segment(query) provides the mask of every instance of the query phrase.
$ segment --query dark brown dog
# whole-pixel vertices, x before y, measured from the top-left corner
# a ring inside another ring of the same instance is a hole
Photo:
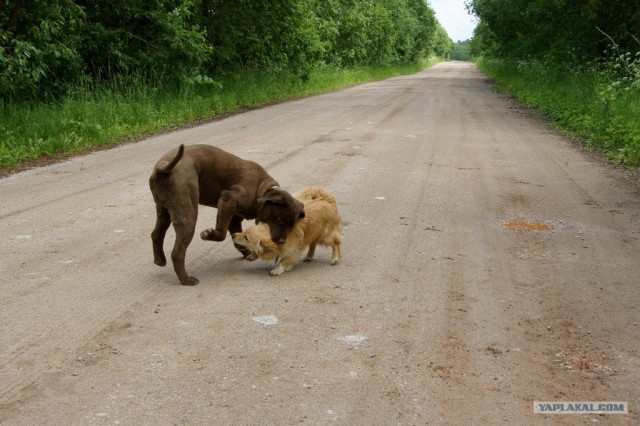
[[[270,228],[271,240],[278,244],[284,244],[290,231],[299,219],[304,218],[304,204],[294,198],[294,200],[299,202],[302,210],[302,216],[299,210],[290,208],[291,200],[292,196],[286,191],[277,187],[271,187],[266,191],[262,197],[258,199],[259,203],[257,215],[256,219],[256,223],[267,223]]]
[[[272,241],[284,241],[288,232],[298,219],[304,217],[304,206],[287,192],[277,187],[278,183],[257,163],[241,159],[216,147],[205,145],[182,146],[168,152],[156,163],[149,182],[156,206],[157,220],[151,236],[153,244],[154,263],[160,266],[166,265],[163,243],[166,232],[171,223],[175,227],[176,239],[171,255],[174,269],[182,285],[196,285],[200,280],[187,274],[185,267],[185,257],[187,248],[194,236],[199,204],[218,208],[216,226],[202,231],[200,235],[203,240],[223,241],[228,233],[232,234],[242,232],[241,220],[256,218],[259,211],[267,212],[259,219],[273,227]],[[246,257],[252,252],[236,244],[237,249]]]

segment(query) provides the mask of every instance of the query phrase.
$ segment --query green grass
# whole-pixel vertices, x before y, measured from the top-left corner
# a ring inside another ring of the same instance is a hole
[[[499,87],[517,97],[522,103],[539,111],[550,118],[557,127],[582,140],[591,148],[599,149],[606,153],[612,161],[640,167],[640,83],[633,84],[632,79],[621,77],[610,71],[593,67],[576,70],[533,61],[516,63],[503,60],[481,60],[477,63],[481,69],[497,82]]]
[[[437,58],[405,66],[341,69],[324,68],[313,71],[306,82],[291,74],[243,74],[231,76],[217,84],[212,83],[172,85],[149,81],[138,77],[122,78],[101,84],[80,83],[65,97],[54,103],[18,103],[0,104],[0,167],[10,167],[39,158],[80,152],[99,146],[133,140],[170,129],[214,118],[240,110],[326,92],[362,83],[404,74],[411,74],[437,63]]]

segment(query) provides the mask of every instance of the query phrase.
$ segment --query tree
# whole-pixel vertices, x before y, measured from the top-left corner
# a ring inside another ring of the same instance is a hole
[[[79,50],[91,75],[105,76],[134,73],[179,77],[185,74],[199,73],[208,62],[213,50],[206,37],[206,32],[200,23],[196,12],[200,4],[191,0],[158,0],[151,2],[127,0],[75,0],[85,12],[85,24],[82,28],[82,36],[83,42]]]
[[[471,0],[467,7],[481,20],[476,32],[479,39],[475,46],[492,55],[504,57],[530,57],[549,58],[556,61],[583,61],[599,57],[610,42],[597,28],[609,35],[625,50],[637,50],[637,44],[634,39],[640,32],[640,9],[636,1],[618,0]]]
[[[53,93],[60,90],[65,83],[76,79],[82,74],[83,68],[82,56],[76,51],[81,43],[78,31],[84,16],[82,9],[70,0],[61,0],[54,2],[43,0],[2,0],[0,4],[0,93],[3,98],[12,97],[32,97],[39,93]]]
[[[449,58],[452,53],[454,49],[454,43],[448,35],[445,29],[438,23],[437,24],[435,35],[435,40],[434,53],[439,57],[445,58]]]
[[[466,39],[468,40],[460,41],[456,42],[451,53],[451,59],[456,60],[462,61],[466,61],[470,60],[471,56],[471,39]]]
[[[312,69],[323,64],[338,66],[352,66],[411,62],[434,53],[446,57],[451,49],[451,42],[426,0],[280,0],[276,1],[234,0],[0,0],[0,97],[4,99],[61,95],[69,85],[81,80],[100,81],[131,75],[153,78],[154,82],[179,82],[245,70],[254,71],[287,71],[296,73],[304,79]]]

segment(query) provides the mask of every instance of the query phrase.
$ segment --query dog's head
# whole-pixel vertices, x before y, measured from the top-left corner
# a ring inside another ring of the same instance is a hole
[[[257,256],[264,260],[270,260],[278,256],[278,249],[274,242],[269,239],[267,234],[259,227],[264,225],[250,227],[242,233],[236,233],[232,235],[233,242],[238,245],[250,249],[254,254],[252,257],[251,255],[246,259],[255,260]]]
[[[262,222],[269,225],[271,240],[278,244],[283,244],[286,240],[288,233],[295,225],[298,220],[305,217],[304,205],[285,190],[273,187],[267,190],[263,196],[257,200],[259,203],[256,221],[258,223]]]

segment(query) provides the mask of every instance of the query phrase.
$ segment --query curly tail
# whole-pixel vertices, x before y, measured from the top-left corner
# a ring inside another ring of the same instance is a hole
[[[336,200],[333,195],[329,193],[325,188],[317,187],[309,187],[305,188],[295,195],[295,198],[301,201],[322,200],[332,205],[337,208]]]
[[[184,153],[184,144],[181,144],[175,157],[170,161],[165,161],[158,164],[156,168],[157,173],[164,174],[169,174],[182,157]]]

